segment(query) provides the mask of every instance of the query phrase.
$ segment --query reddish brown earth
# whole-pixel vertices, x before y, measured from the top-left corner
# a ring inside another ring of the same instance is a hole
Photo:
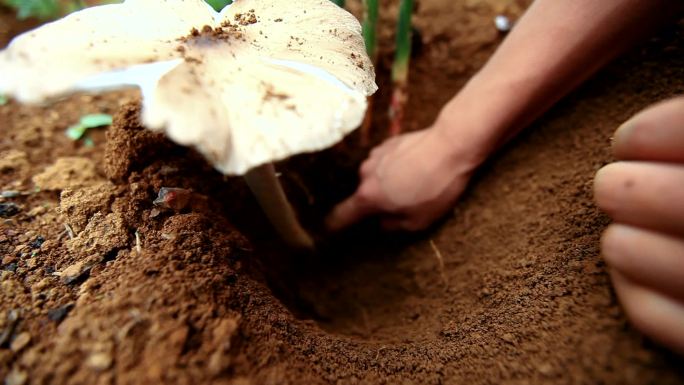
[[[137,94],[129,92],[67,98],[47,107],[29,107],[13,103],[0,107],[0,189],[27,193],[0,201],[17,205],[20,212],[1,218],[0,237],[0,377],[8,384],[519,384],[684,384],[684,360],[648,341],[630,326],[614,296],[598,248],[599,234],[608,221],[591,203],[592,175],[610,159],[609,139],[613,130],[633,113],[655,101],[684,92],[684,23],[667,26],[653,39],[628,52],[551,111],[486,165],[451,215],[429,232],[415,237],[377,234],[371,224],[333,240],[321,232],[320,221],[329,207],[354,189],[355,167],[365,154],[354,136],[342,146],[320,154],[298,157],[280,166],[287,190],[307,223],[325,243],[319,256],[286,255],[241,180],[214,173],[199,156],[140,129],[137,123]],[[415,59],[411,80],[410,130],[428,126],[440,107],[481,66],[500,40],[491,22],[498,12],[518,16],[526,3],[497,0],[421,0],[416,21],[423,44]],[[93,149],[70,141],[63,132],[84,113],[118,113],[115,125],[106,132],[95,131]],[[192,189],[190,204],[179,210],[156,210],[152,203],[161,186]],[[384,43],[378,81],[384,86],[391,53],[391,29],[387,25],[381,34]],[[0,15],[0,45],[21,27],[4,11]],[[386,124],[387,88],[382,88],[375,121],[378,131]],[[389,15],[396,12],[396,1],[388,1]]]

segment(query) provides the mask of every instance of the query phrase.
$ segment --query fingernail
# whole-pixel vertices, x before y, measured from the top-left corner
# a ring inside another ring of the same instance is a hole
[[[619,146],[627,142],[636,125],[635,124],[635,118],[631,118],[626,121],[617,128],[612,139],[612,148],[615,150]]]

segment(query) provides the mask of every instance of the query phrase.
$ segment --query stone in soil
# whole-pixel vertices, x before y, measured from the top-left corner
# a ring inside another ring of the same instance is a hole
[[[0,217],[5,218],[9,218],[14,216],[20,212],[21,208],[16,204],[12,202],[3,202],[5,203],[0,203]]]
[[[74,307],[74,303],[70,303],[48,311],[48,319],[57,323],[60,323],[69,313]]]

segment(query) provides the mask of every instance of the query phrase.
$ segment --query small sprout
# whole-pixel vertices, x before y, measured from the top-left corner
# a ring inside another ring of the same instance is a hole
[[[494,18],[494,23],[498,31],[504,33],[509,32],[512,28],[512,23],[508,17],[504,15],[499,15]]]
[[[4,105],[8,104],[9,100],[5,95],[1,94],[0,95],[0,106],[4,106]]]
[[[272,163],[299,153],[318,151],[334,145],[360,125],[367,106],[366,97],[377,91],[373,66],[366,53],[360,25],[354,16],[329,1],[298,0],[295,7],[290,0],[244,0],[233,3],[218,13],[203,0],[128,0],[123,3],[89,8],[15,38],[0,54],[0,90],[23,102],[36,102],[80,90],[98,90],[136,86],[141,88],[143,97],[142,123],[150,129],[165,132],[170,139],[180,144],[196,148],[217,169],[227,175],[245,175],[260,204],[286,242],[297,248],[312,248],[312,242],[299,235],[306,233],[299,224],[274,172]]]
[[[113,120],[112,116],[107,114],[93,114],[89,115],[86,115],[81,118],[78,124],[74,125],[70,127],[66,130],[66,135],[71,139],[75,141],[82,139],[88,130],[92,128],[96,128],[101,127],[108,126],[112,124]]]

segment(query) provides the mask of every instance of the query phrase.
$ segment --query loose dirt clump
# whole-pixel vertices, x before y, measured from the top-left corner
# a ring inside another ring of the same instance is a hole
[[[57,159],[55,163],[33,177],[33,182],[36,187],[41,190],[60,191],[65,189],[86,186],[98,180],[102,179],[98,174],[95,165],[90,159],[79,157],[65,157]]]

